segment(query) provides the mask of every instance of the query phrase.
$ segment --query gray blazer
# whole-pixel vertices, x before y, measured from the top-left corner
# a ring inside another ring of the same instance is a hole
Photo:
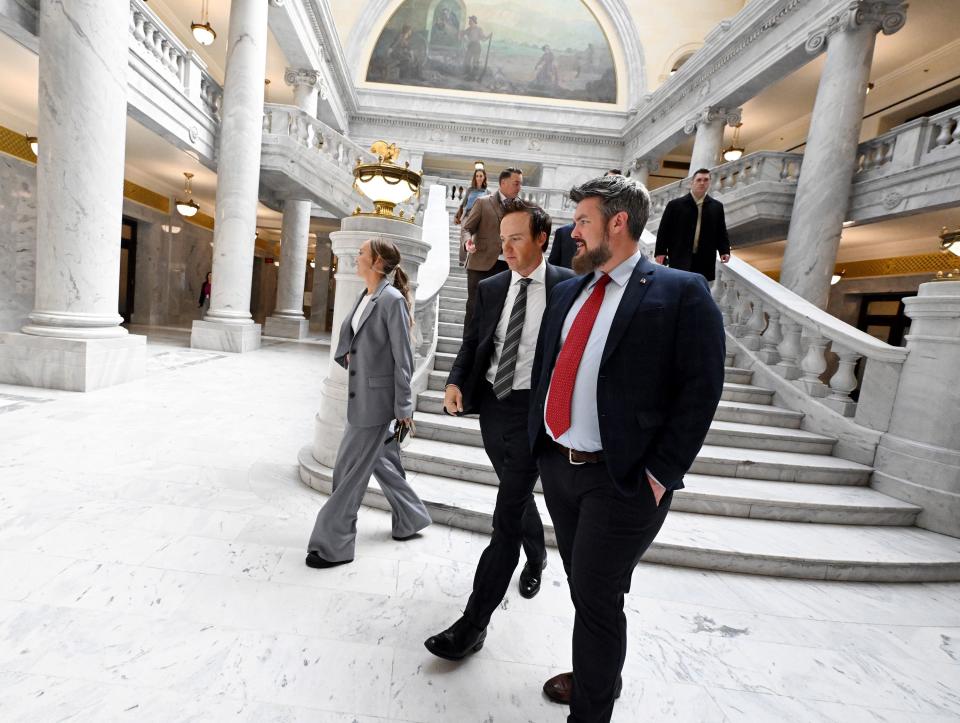
[[[348,370],[348,392],[347,419],[351,425],[359,427],[379,426],[395,419],[413,417],[413,405],[411,383],[413,368],[413,357],[408,309],[402,294],[383,280],[374,292],[359,321],[356,334],[352,331],[351,320],[362,298],[362,293],[341,326],[335,361]]]

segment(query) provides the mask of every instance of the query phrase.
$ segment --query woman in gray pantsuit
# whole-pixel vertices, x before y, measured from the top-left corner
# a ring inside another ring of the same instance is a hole
[[[413,356],[411,347],[408,279],[400,266],[400,254],[393,242],[375,239],[363,242],[357,260],[357,273],[366,283],[367,288],[341,327],[334,360],[348,370],[347,421],[333,472],[333,492],[319,513],[308,545],[307,566],[324,568],[351,562],[354,557],[357,514],[371,476],[375,476],[392,509],[392,533],[395,540],[409,539],[432,522],[423,503],[406,481],[397,441],[384,442],[390,435],[391,422],[395,419],[408,425],[412,422],[413,404],[410,382],[413,370]]]

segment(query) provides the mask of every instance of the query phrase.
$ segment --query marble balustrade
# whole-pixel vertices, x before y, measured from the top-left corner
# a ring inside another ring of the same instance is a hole
[[[753,363],[763,365],[798,389],[809,403],[821,404],[871,430],[883,432],[888,428],[900,372],[908,353],[906,349],[886,344],[839,320],[774,281],[735,255],[728,264],[718,264],[718,274],[713,289],[714,297],[720,307],[729,336],[746,352]],[[859,403],[851,397],[853,390],[859,390]]]
[[[575,205],[569,198],[569,189],[559,189],[523,185],[519,196],[524,200],[538,205],[548,211],[555,221],[554,226],[569,222],[572,218]],[[470,185],[470,179],[446,177],[424,176],[424,184],[432,183],[442,186],[446,192],[447,203],[455,210],[460,205],[462,198],[458,189],[462,187],[465,194]],[[488,183],[488,189],[491,193],[496,191],[497,187],[496,178],[492,178]]]

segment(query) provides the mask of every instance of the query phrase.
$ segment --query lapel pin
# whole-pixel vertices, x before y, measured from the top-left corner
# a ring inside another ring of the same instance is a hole
[[[643,285],[644,285],[647,283],[647,279],[645,278],[641,278],[640,280],[640,284]]]

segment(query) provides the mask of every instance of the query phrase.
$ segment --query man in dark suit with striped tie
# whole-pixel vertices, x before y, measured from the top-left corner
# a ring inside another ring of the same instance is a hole
[[[482,648],[490,616],[503,599],[523,548],[528,558],[520,577],[520,594],[532,598],[538,590],[546,558],[542,524],[532,495],[538,472],[527,442],[526,430],[530,398],[530,377],[541,319],[551,290],[557,283],[574,275],[570,270],[552,266],[543,259],[551,224],[550,216],[537,206],[515,198],[506,203],[500,229],[503,254],[510,269],[479,282],[476,308],[447,381],[444,408],[448,414],[479,412],[484,446],[499,479],[491,540],[478,562],[472,593],[462,617],[449,628],[424,642],[433,655],[456,661]]]

